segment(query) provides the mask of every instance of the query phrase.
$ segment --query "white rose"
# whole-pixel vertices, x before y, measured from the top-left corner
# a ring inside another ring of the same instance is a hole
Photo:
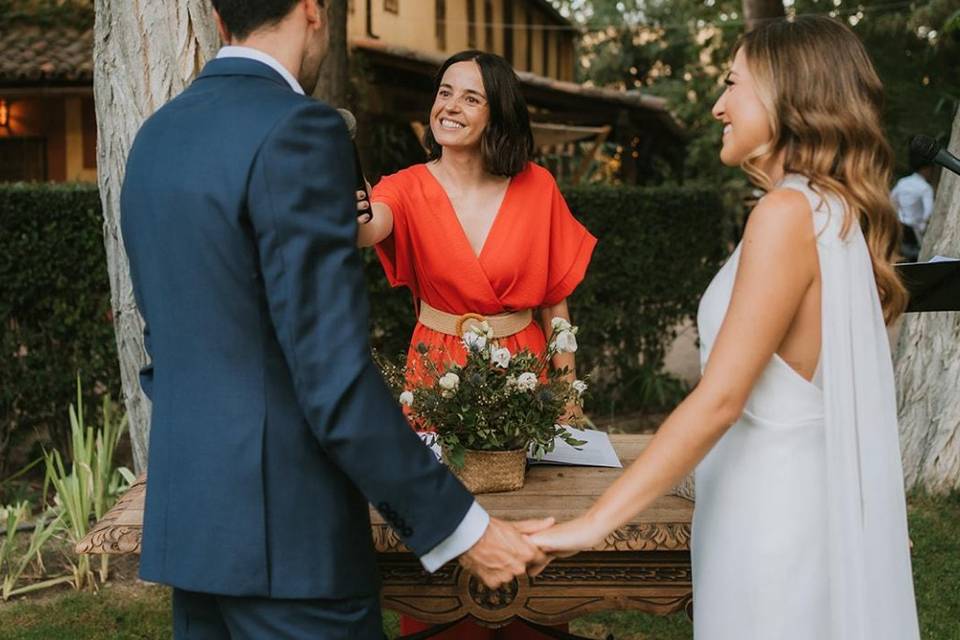
[[[523,391],[531,391],[536,388],[538,381],[536,374],[529,372],[524,372],[518,377],[516,382],[517,388]]]
[[[400,394],[399,399],[400,404],[404,405],[408,407],[412,407],[414,399],[413,393],[410,391],[405,391]]]
[[[572,389],[576,392],[578,396],[582,395],[588,388],[588,384],[581,380],[575,380],[572,384]]]
[[[441,377],[438,381],[439,386],[443,389],[450,391],[454,391],[459,387],[460,379],[458,375],[452,372],[448,372]]]
[[[564,318],[560,317],[554,317],[551,322],[552,328],[556,331],[568,331],[572,329],[572,326],[569,321]]]
[[[508,348],[501,347],[494,349],[491,354],[491,362],[500,367],[506,369],[509,365],[511,358],[511,354]]]
[[[555,340],[554,347],[558,353],[572,353],[576,352],[578,347],[575,335],[572,331],[560,331]]]
[[[483,335],[470,331],[463,335],[463,344],[468,350],[480,352],[486,347],[487,342],[487,338]]]

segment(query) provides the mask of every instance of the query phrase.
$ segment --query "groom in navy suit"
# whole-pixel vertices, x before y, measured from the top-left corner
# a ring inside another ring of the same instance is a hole
[[[121,198],[122,226],[136,300],[145,321],[144,341],[152,363],[141,374],[142,387],[153,403],[147,493],[140,572],[143,579],[172,585],[175,638],[382,638],[377,573],[367,512],[371,502],[431,572],[455,557],[491,587],[542,567],[548,559],[523,536],[551,522],[508,523],[490,518],[410,429],[369,358],[367,300],[356,243],[355,173],[347,131],[337,111],[303,94],[313,92],[329,42],[324,0],[212,0],[225,46],[189,88],[146,120],[130,152]]]

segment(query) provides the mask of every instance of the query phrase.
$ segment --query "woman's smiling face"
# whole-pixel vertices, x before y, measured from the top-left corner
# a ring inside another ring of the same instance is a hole
[[[738,166],[756,149],[772,140],[772,134],[768,113],[757,92],[743,48],[736,54],[732,67],[725,80],[726,88],[714,106],[712,112],[715,118],[724,124],[720,159],[726,166]]]
[[[452,64],[445,72],[439,86],[431,112],[430,123],[432,133],[437,143],[443,147],[478,148],[490,117],[490,113],[479,65],[471,60]]]

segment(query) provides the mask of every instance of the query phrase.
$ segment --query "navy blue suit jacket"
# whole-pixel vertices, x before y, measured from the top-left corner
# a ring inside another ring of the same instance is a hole
[[[146,322],[145,341],[151,364],[141,375],[142,386],[153,403],[140,576],[188,590],[230,595],[288,598],[342,598],[375,594],[378,583],[368,515],[368,501],[378,507],[413,551],[422,556],[454,531],[474,500],[412,432],[371,361],[368,342],[368,304],[356,242],[355,174],[350,142],[342,119],[334,109],[293,91],[278,73],[256,60],[229,58],[212,60],[189,88],[154,114],[141,128],[130,151],[121,198],[121,225],[137,303]]]

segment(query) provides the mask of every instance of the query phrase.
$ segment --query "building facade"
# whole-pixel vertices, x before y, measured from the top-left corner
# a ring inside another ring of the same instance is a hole
[[[559,80],[573,81],[575,46],[578,34],[574,26],[546,0],[349,0],[348,15],[348,38],[379,40],[386,44],[443,57],[468,49],[476,49],[499,54],[509,61],[516,69]]]

